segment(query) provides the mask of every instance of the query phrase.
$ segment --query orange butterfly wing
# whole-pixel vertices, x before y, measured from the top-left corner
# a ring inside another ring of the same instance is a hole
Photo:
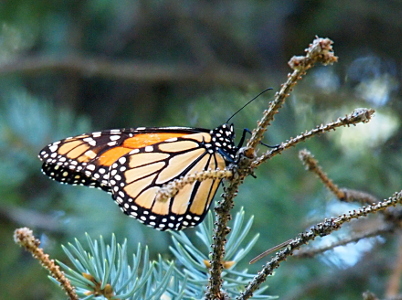
[[[113,198],[125,213],[145,224],[160,230],[172,229],[179,230],[188,227],[195,226],[201,222],[209,208],[221,180],[210,179],[185,186],[178,194],[164,202],[155,200],[156,195],[159,189],[165,184],[184,175],[211,169],[224,169],[228,162],[233,160],[237,148],[233,143],[234,134],[233,127],[225,124],[211,131],[204,129],[197,129],[182,127],[150,128],[141,128],[101,131],[69,138],[50,144],[40,152],[39,157],[43,162],[42,171],[49,177],[62,183],[77,185],[83,185],[100,188],[112,194]]]
[[[189,133],[187,128],[181,128],[181,130],[169,130],[160,129],[161,133],[154,133],[155,128],[138,128],[134,129],[123,129],[109,130],[71,137],[51,144],[42,149],[39,155],[39,159],[43,161],[42,171],[51,178],[62,183],[77,185],[84,185],[92,187],[97,187],[109,191],[110,189],[108,184],[109,168],[116,160],[134,149],[146,146],[173,137],[185,135]],[[152,133],[148,132],[152,129]]]

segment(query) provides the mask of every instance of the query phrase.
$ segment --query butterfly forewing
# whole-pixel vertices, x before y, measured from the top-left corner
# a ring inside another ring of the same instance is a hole
[[[108,130],[100,132],[95,132],[72,137],[50,144],[40,152],[39,157],[43,162],[42,171],[51,178],[62,183],[80,185],[99,187],[105,190],[109,190],[108,186],[109,174],[109,167],[119,158],[133,150],[139,147],[145,147],[172,137],[181,136],[189,133],[190,128],[178,128],[173,130],[166,128],[161,128],[159,135],[148,133],[156,128],[142,128]]]

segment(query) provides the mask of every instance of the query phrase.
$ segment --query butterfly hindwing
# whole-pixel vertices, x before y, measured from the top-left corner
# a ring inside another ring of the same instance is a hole
[[[59,165],[44,163],[42,166],[42,172],[49,177],[55,180],[64,184],[77,185],[83,185],[95,188],[99,188],[111,194],[111,190],[109,185],[101,183],[101,182],[91,177],[89,177],[82,173],[71,169],[67,167],[64,167]]]
[[[156,196],[160,188],[164,185],[187,174],[194,174],[202,171],[220,169],[224,169],[226,165],[224,158],[216,152],[211,150],[211,136],[207,133],[197,133],[170,139],[152,146],[152,148],[144,148],[136,149],[117,160],[111,167],[110,177],[109,181],[113,197],[125,213],[136,218],[143,223],[161,230],[170,229],[179,230],[186,227],[193,227],[200,223],[208,210],[221,180],[217,179],[208,179],[201,182],[197,181],[184,187],[173,197],[164,201],[156,201]]]

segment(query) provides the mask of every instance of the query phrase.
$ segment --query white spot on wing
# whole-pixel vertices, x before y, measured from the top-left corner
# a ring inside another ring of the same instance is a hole
[[[129,154],[134,154],[139,153],[139,149],[135,149],[131,151],[130,150]]]
[[[49,148],[50,151],[53,152],[57,151],[58,147],[58,145],[56,144],[52,144]]]
[[[121,136],[119,135],[112,135],[111,137],[110,135],[110,140],[113,141],[115,141],[121,138]]]

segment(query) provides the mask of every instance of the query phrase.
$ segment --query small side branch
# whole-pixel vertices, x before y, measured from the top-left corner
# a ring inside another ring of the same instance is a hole
[[[333,182],[322,169],[318,164],[318,162],[311,153],[305,149],[299,152],[299,157],[300,159],[306,167],[307,170],[312,172],[316,174],[318,177],[329,190],[334,194],[335,194],[338,199],[345,199],[345,192],[342,190],[335,184]]]
[[[308,150],[304,149],[299,152],[299,158],[301,159],[307,170],[311,171],[317,175],[317,176],[323,183],[338,199],[342,201],[349,202],[357,201],[363,204],[369,204],[374,203],[378,201],[374,196],[365,192],[349,189],[343,188],[339,188],[327,175],[322,169],[319,165],[317,160],[314,157]]]
[[[21,246],[31,253],[33,257],[39,261],[44,268],[48,270],[52,277],[56,279],[60,284],[67,294],[71,300],[77,300],[79,299],[75,292],[74,288],[71,285],[70,281],[65,277],[64,273],[60,270],[59,266],[55,264],[54,260],[49,258],[49,255],[44,253],[43,249],[39,248],[40,241],[34,237],[31,229],[24,227],[15,230],[14,235],[14,241]]]
[[[314,129],[305,132],[299,135],[294,138],[291,138],[287,141],[282,143],[276,148],[271,150],[259,157],[254,161],[252,163],[251,167],[254,168],[260,165],[260,164],[278,154],[280,154],[285,150],[289,148],[293,147],[299,143],[304,141],[307,139],[329,131],[334,130],[339,127],[346,126],[355,125],[359,123],[365,123],[369,122],[371,118],[375,111],[372,109],[360,108],[355,110],[351,114],[344,116],[346,117],[339,118],[335,121],[327,124],[318,126]]]

